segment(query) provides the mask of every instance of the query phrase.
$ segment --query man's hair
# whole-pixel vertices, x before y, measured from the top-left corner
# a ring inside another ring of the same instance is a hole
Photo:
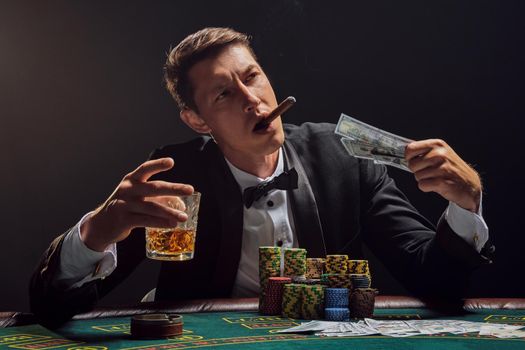
[[[209,27],[198,31],[188,36],[184,39],[174,48],[170,52],[167,58],[164,68],[164,80],[168,90],[177,103],[180,109],[188,108],[198,111],[193,95],[194,91],[189,80],[188,73],[192,66],[204,59],[212,57],[228,46],[238,44],[245,46],[255,58],[255,55],[250,45],[250,38],[247,34],[240,33],[230,28],[221,28]]]

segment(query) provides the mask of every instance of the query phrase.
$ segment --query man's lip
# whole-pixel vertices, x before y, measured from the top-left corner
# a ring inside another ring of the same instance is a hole
[[[253,132],[257,133],[261,132],[265,132],[270,128],[271,128],[273,121],[263,127],[256,129],[257,126],[265,120],[263,119],[260,120],[260,121],[256,123],[252,129]]]
[[[289,96],[271,111],[267,114],[264,119],[260,120],[254,127],[253,131],[256,131],[260,129],[267,129],[272,122],[279,117],[288,110],[296,103],[296,99],[292,96]]]
[[[270,113],[271,112],[265,112],[259,116],[257,121],[254,125],[252,129],[252,131],[259,131],[255,128],[266,120]],[[265,128],[263,129],[258,129],[261,130],[267,129]],[[271,124],[270,122],[269,124]]]

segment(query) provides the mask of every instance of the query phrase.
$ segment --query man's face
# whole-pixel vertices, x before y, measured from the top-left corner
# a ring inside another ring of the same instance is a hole
[[[281,146],[284,140],[284,135],[280,116],[276,119],[265,129],[254,132],[255,125],[269,114],[278,104],[272,87],[266,75],[248,49],[242,45],[229,45],[216,55],[198,62],[189,70],[189,77],[194,93],[194,100],[199,112],[189,111],[194,117],[203,121],[202,128],[193,128],[199,132],[211,132],[225,156],[259,156],[271,154]]]

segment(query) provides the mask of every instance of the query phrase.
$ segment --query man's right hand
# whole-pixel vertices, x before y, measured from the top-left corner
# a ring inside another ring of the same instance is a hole
[[[115,190],[105,202],[83,221],[80,231],[81,237],[86,246],[95,251],[104,251],[109,245],[123,240],[128,237],[132,229],[139,227],[156,227],[160,228],[176,226],[177,222],[187,221],[187,215],[183,212],[157,203],[151,200],[152,197],[186,195],[192,194],[194,190],[191,185],[161,181],[147,181],[150,177],[157,173],[171,169],[175,163],[172,158],[162,158],[145,162],[136,169],[125,176]]]

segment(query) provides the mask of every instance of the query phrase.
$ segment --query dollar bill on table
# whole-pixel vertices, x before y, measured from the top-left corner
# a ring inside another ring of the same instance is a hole
[[[478,335],[493,336],[499,338],[525,338],[525,330],[519,330],[525,326],[521,325],[496,324],[484,324],[481,328]]]
[[[365,318],[364,321],[352,322],[315,321],[306,322],[294,327],[276,331],[279,333],[313,333],[318,336],[331,337],[350,337],[375,335],[379,334],[391,337],[405,337],[437,334],[444,333],[456,334],[477,333],[482,336],[492,336],[500,338],[525,338],[525,330],[522,330],[525,326],[521,325],[497,324],[456,320],[377,320]]]
[[[430,335],[442,333],[462,334],[477,331],[481,328],[481,323],[472,322],[472,324],[467,324],[468,321],[461,321],[457,322],[453,320],[408,320],[405,322],[415,329],[421,334]]]
[[[336,127],[335,133],[342,136],[341,141],[349,154],[355,157],[373,160],[375,163],[388,165],[396,167],[406,171],[410,171],[405,158],[405,148],[412,140],[393,134],[370,125],[342,113],[340,118]]]
[[[355,322],[346,322],[324,321],[309,321],[301,324],[297,326],[286,329],[275,331],[278,333],[311,333],[315,332],[316,335],[331,337],[367,336],[368,335],[379,334],[378,331],[367,326],[363,321]]]
[[[363,321],[356,322],[340,322],[336,325],[316,333],[315,334],[319,336],[332,337],[345,337],[364,336],[381,334],[375,329],[370,327]]]
[[[405,321],[394,320],[386,321],[377,320],[365,318],[365,323],[370,327],[377,330],[381,334],[386,336],[397,337],[405,337],[421,335],[421,333],[414,327]]]
[[[300,324],[300,325],[289,328],[275,331],[278,333],[302,333],[309,332],[322,331],[326,329],[329,329],[340,324],[340,322],[334,321],[325,321],[313,320],[315,321],[305,322]]]

